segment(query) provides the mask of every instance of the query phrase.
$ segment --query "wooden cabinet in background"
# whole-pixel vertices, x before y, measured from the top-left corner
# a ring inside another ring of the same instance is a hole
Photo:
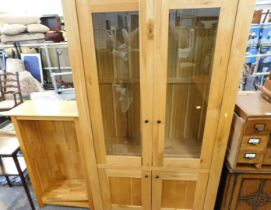
[[[215,210],[267,210],[271,209],[271,177],[270,173],[258,173],[254,170],[250,171],[244,171],[228,169],[231,168],[226,166],[224,170],[223,170],[221,182],[219,189],[218,197]]]
[[[263,98],[260,92],[240,93],[237,98],[232,126],[229,139],[225,166],[222,174],[216,206],[215,210],[267,210],[271,209],[271,161],[270,154],[271,112],[271,104]]]
[[[228,147],[227,158],[226,158],[232,169],[235,169],[252,170],[250,169],[270,171],[271,167],[271,144],[270,140],[271,128],[271,104],[263,98],[260,92],[253,93],[244,93],[238,96],[236,104],[235,110]]]

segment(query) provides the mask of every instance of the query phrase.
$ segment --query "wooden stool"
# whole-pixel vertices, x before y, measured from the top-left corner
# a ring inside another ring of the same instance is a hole
[[[5,176],[8,184],[11,188],[12,186],[10,180],[9,181],[9,176],[19,176],[20,178],[25,191],[30,204],[32,210],[35,210],[34,204],[30,194],[29,189],[24,177],[23,173],[26,169],[26,165],[23,157],[19,157],[17,156],[20,150],[19,143],[17,138],[15,134],[14,134],[6,132],[0,134],[0,176]]]

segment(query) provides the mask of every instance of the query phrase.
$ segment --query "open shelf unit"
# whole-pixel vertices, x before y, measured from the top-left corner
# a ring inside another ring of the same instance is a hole
[[[79,157],[79,151],[74,124],[72,121],[52,121],[20,120],[19,123],[23,130],[23,136],[28,152],[32,154],[31,164],[33,166],[33,172],[37,175],[36,178],[39,184],[39,186],[34,186],[37,191],[37,187],[41,189],[40,195],[43,203],[60,202],[73,202],[76,207],[78,201],[80,207],[82,202],[87,202],[88,200]]]
[[[76,124],[78,115],[75,101],[62,101],[46,103],[46,102],[41,103],[37,101],[28,101],[12,110],[11,115],[20,143],[21,149],[24,155],[31,180],[40,206],[42,207],[46,204],[62,205],[80,207],[89,207],[90,204],[83,169],[81,162],[80,141],[77,135],[78,133]]]

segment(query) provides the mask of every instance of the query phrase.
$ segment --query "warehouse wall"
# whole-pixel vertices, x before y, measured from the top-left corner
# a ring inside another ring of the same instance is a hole
[[[0,0],[0,6],[1,4],[0,10],[0,14],[7,13],[18,15],[21,14],[28,14],[32,16],[35,15],[40,16],[46,14],[58,14],[61,16],[63,15],[61,3],[61,0]]]

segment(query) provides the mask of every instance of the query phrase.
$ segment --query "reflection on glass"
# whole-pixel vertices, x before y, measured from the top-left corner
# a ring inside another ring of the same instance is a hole
[[[166,116],[166,124],[165,157],[199,158],[201,149],[209,91],[210,80],[212,71],[212,67],[217,28],[218,23],[219,9],[196,9],[170,10],[169,21],[168,59]]]
[[[124,12],[120,13],[97,13],[93,14],[94,35],[97,63],[99,84],[100,96],[102,110],[104,133],[105,137],[106,149],[108,155],[128,155],[139,156],[141,151],[140,144],[140,100],[139,77],[139,37],[138,24],[139,20],[137,12]]]

